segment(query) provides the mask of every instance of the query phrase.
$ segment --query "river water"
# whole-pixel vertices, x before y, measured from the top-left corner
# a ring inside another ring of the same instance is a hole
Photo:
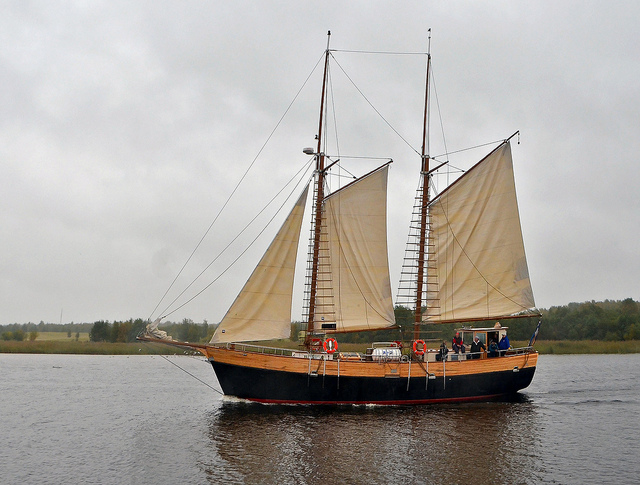
[[[344,484],[518,484],[551,483],[566,484],[637,483],[640,478],[640,355],[541,356],[532,385],[511,402],[501,402],[411,407],[350,407],[274,406],[247,403],[222,397],[197,379],[218,387],[212,369],[205,360],[184,356],[123,356],[25,355],[0,354],[0,484],[176,484],[180,483],[281,484],[339,483]]]

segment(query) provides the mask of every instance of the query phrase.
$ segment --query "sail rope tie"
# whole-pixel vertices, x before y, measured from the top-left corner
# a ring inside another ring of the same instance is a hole
[[[200,379],[185,369],[181,367],[177,364],[168,359],[166,356],[162,355],[159,355],[168,362],[175,366],[195,379],[221,395],[225,394],[221,391],[215,388],[206,382]]]

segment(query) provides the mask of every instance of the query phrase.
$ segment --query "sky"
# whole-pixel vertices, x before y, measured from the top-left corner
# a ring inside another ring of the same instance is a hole
[[[391,158],[388,228],[392,286],[397,286],[418,175],[425,63],[430,28],[435,92],[431,96],[430,155],[435,156],[504,139],[519,130],[512,146],[520,215],[533,290],[538,308],[591,300],[640,298],[640,216],[640,54],[640,3],[633,1],[321,1],[59,1],[8,0],[0,8],[0,323],[113,321],[171,313],[168,320],[220,321],[285,215],[278,215],[261,235],[260,230],[293,190],[290,184],[279,197],[192,286],[188,286],[251,219],[310,159],[301,149],[315,146],[321,86],[320,60],[327,45],[327,30],[337,64],[331,67],[331,148],[344,158],[339,174],[365,174],[382,160],[347,159],[352,156]],[[450,166],[467,169],[492,148],[487,146],[450,155]],[[417,53],[409,55],[352,54],[345,50]],[[302,291],[295,293],[293,319],[300,318]],[[259,236],[230,271],[224,268]],[[212,282],[202,294],[181,308],[176,307]],[[306,255],[306,228],[301,252]]]

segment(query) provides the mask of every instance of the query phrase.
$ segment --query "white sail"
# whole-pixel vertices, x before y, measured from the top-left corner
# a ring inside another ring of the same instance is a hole
[[[295,264],[302,220],[308,191],[307,186],[257,266],[216,330],[210,342],[215,343],[265,340],[289,338],[291,329],[291,310]]]
[[[316,330],[356,331],[363,330],[373,330],[393,326],[395,322],[388,265],[386,211],[388,164],[327,196],[324,202],[324,226],[320,247],[320,264],[329,268],[319,268],[317,306],[314,326]]]
[[[524,249],[516,197],[510,144],[505,142],[461,177],[431,202],[429,211],[433,249],[430,265],[430,282],[437,282],[437,296],[430,300],[424,320],[431,322],[472,319],[496,318],[527,310],[535,306]]]

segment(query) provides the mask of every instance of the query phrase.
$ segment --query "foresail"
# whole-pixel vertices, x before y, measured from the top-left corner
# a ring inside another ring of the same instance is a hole
[[[505,142],[461,177],[431,202],[429,211],[433,249],[430,281],[437,281],[437,296],[428,304],[425,320],[431,322],[497,318],[521,312],[535,306],[524,249],[516,197],[510,143]]]
[[[269,340],[289,337],[291,329],[291,313],[294,273],[301,226],[308,189],[308,185],[299,198],[294,207],[240,293],[225,316],[211,339],[211,343]]]
[[[327,227],[320,246],[320,252],[328,255],[330,271],[322,273],[318,283],[318,298],[324,299],[323,303],[319,303],[314,325],[317,330],[334,328],[338,332],[380,329],[393,326],[395,322],[390,283],[387,244],[386,208],[388,164],[333,193],[324,200],[324,220]]]

